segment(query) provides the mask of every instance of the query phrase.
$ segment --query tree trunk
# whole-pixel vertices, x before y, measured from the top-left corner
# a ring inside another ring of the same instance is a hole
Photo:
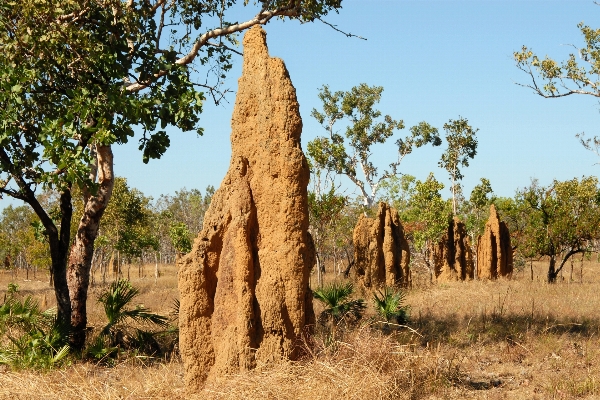
[[[323,284],[323,281],[321,263],[320,258],[318,253],[315,253],[316,257],[317,275],[317,284],[319,288],[321,288]]]
[[[72,214],[71,191],[67,189],[61,193],[60,201],[61,217],[61,229],[59,233],[56,227],[50,218],[43,218],[36,208],[30,203],[42,221],[48,234],[52,264],[50,274],[57,302],[57,319],[60,324],[67,326],[70,324],[71,316],[71,306],[66,274],[67,258],[70,239],[70,226]]]
[[[555,256],[551,256],[550,258],[550,262],[548,272],[547,279],[548,283],[555,283],[556,281],[557,276],[556,267],[556,261]]]
[[[533,261],[531,260],[530,260],[530,269],[531,279],[532,283],[534,279],[534,275],[533,264],[532,265]]]
[[[82,349],[85,344],[85,337],[87,322],[86,306],[91,266],[94,249],[94,243],[97,236],[100,220],[109,202],[114,185],[113,166],[113,155],[110,146],[96,145],[97,157],[97,169],[98,187],[97,192],[94,196],[84,188],[84,211],[79,224],[70,256],[67,276],[72,309],[71,320],[73,331],[71,339],[71,346],[76,349]]]
[[[158,261],[157,256],[155,251],[154,255],[155,261],[155,268],[154,273],[155,283],[156,285],[159,276],[159,272]]]

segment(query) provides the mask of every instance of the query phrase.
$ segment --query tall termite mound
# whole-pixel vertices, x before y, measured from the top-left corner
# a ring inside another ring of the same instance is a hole
[[[490,215],[485,227],[483,235],[478,238],[477,251],[477,274],[480,279],[494,279],[511,275],[513,270],[513,257],[509,230],[505,222],[500,221],[497,211],[493,203],[490,208]]]
[[[470,240],[467,234],[465,226],[458,218],[454,217],[449,223],[447,231],[439,242],[431,245],[430,250],[430,255],[434,269],[434,273],[438,281],[467,280],[473,279],[474,275],[474,267]]]
[[[283,61],[269,56],[266,44],[266,33],[258,26],[245,33],[243,71],[240,79],[232,120],[232,154],[229,170],[216,193],[204,218],[203,229],[195,240],[192,251],[179,261],[180,319],[180,350],[185,369],[186,384],[189,391],[198,391],[207,379],[251,369],[258,363],[270,362],[285,357],[293,359],[297,356],[297,340],[307,326],[314,323],[311,292],[309,288],[309,273],[315,262],[314,246],[308,231],[307,185],[309,180],[309,168],[301,147],[300,139],[302,124],[295,90]]]
[[[410,253],[408,244],[405,238],[403,228],[399,218],[397,210],[382,202],[379,206],[376,218],[369,218],[361,215],[353,233],[355,260],[355,277],[367,288],[385,286],[392,286],[400,284],[404,286],[410,285]]]

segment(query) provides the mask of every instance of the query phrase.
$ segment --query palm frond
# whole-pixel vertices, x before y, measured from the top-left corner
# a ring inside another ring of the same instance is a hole
[[[119,279],[111,284],[108,290],[100,295],[98,301],[103,304],[106,316],[108,320],[108,325],[114,325],[122,322],[124,318],[126,318],[122,311],[131,301],[139,293],[138,289],[133,287],[126,279]]]
[[[67,344],[59,349],[51,360],[52,364],[54,364],[60,361],[68,355],[70,348]]]
[[[130,318],[138,322],[155,324],[164,327],[168,326],[168,318],[159,314],[151,313],[148,309],[141,305],[137,305],[135,309],[131,310],[127,310],[123,312],[124,318]]]
[[[384,291],[378,290],[378,292],[373,294],[373,299],[377,313],[388,323],[393,319],[396,319],[398,323],[404,323],[407,319],[407,315],[408,307],[403,305],[405,298],[405,293],[400,290],[396,290],[390,287],[385,287]]]
[[[345,283],[334,283],[315,290],[313,293],[314,298],[322,302],[325,308],[320,317],[321,321],[331,319],[336,322],[349,315],[357,319],[361,317],[363,312],[366,307],[364,300],[360,299],[354,300],[347,300],[352,295],[354,288],[351,282]]]

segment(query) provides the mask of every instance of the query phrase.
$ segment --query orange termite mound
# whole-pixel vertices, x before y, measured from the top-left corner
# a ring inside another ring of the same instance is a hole
[[[408,244],[405,238],[403,228],[399,218],[397,210],[382,202],[379,206],[377,218],[370,218],[361,216],[354,230],[353,235],[355,258],[355,277],[366,288],[401,285],[410,286],[410,253]]]
[[[467,234],[465,225],[455,217],[449,223],[448,229],[440,241],[430,246],[430,255],[434,269],[435,278],[439,281],[471,280],[474,276],[474,267],[472,253],[469,236]]]
[[[229,169],[205,216],[203,229],[195,241],[191,253],[179,259],[180,321],[180,351],[184,364],[187,390],[199,391],[207,379],[251,369],[258,363],[270,362],[283,357],[293,359],[297,357],[297,340],[307,326],[314,323],[311,292],[309,288],[309,273],[315,262],[314,246],[308,231],[307,185],[309,180],[309,168],[301,147],[300,137],[302,125],[296,93],[283,60],[269,57],[264,29],[256,26],[244,35],[244,61],[232,121],[232,155]]]
[[[484,233],[478,238],[477,251],[477,274],[479,279],[495,279],[499,277],[506,277],[511,275],[513,270],[513,257],[509,230],[505,222],[500,221],[498,214],[493,203],[490,208],[490,216],[486,224]]]

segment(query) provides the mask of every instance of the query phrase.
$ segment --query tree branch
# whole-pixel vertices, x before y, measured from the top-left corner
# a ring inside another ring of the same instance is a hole
[[[294,6],[290,6],[270,11],[262,11],[252,19],[242,23],[229,26],[208,31],[199,38],[192,47],[188,54],[175,61],[175,65],[188,65],[194,60],[203,46],[207,45],[210,39],[227,35],[245,30],[255,25],[264,25],[275,16],[296,16],[297,12]],[[152,82],[139,82],[135,83],[125,84],[127,92],[136,92],[147,88]],[[168,71],[164,70],[154,74],[154,78],[159,78],[168,74]]]
[[[355,37],[359,39],[364,40],[366,41],[367,39],[358,35],[353,35],[355,34],[345,32],[336,27],[338,26],[336,25],[334,25],[326,21],[325,21],[319,17],[316,18],[316,19],[329,26],[336,31],[341,33],[348,37]]]

